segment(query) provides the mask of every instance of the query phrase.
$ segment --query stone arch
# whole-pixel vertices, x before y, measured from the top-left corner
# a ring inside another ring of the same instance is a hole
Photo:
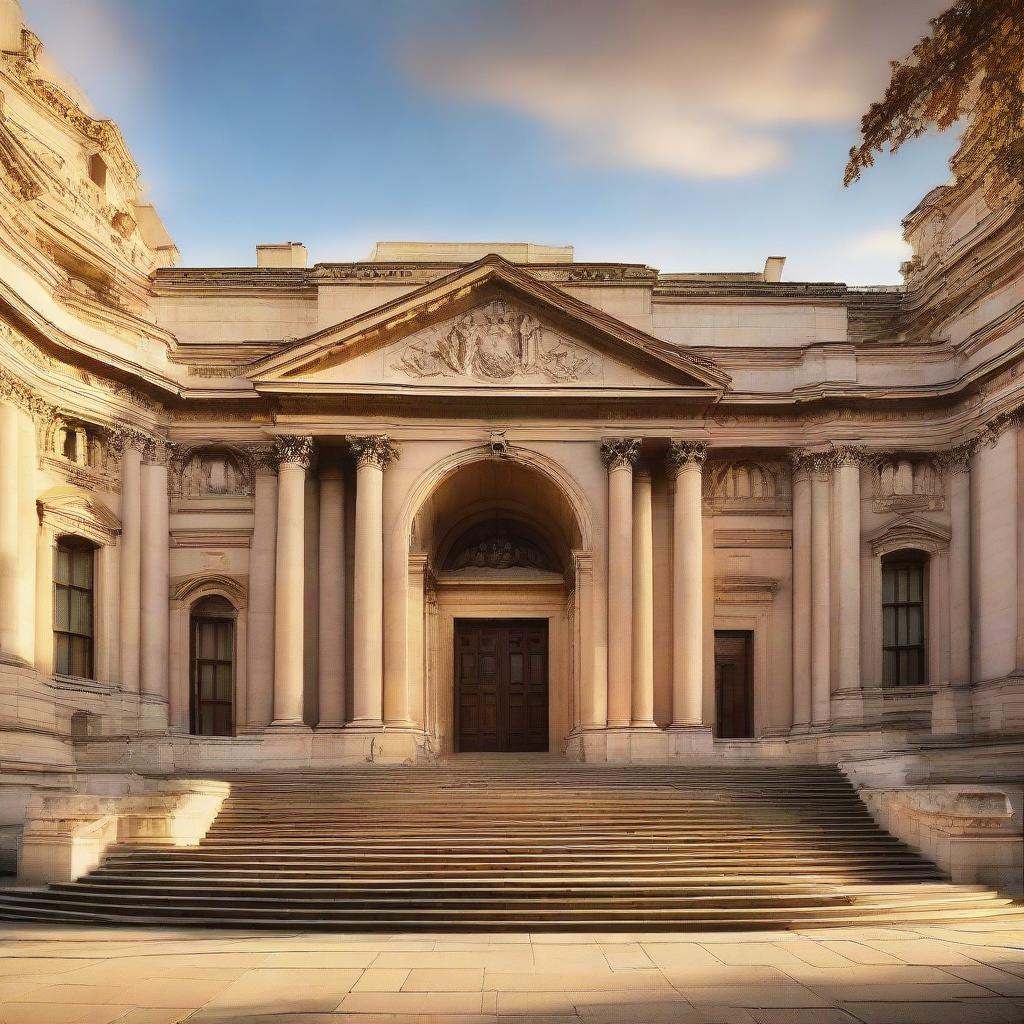
[[[424,503],[446,480],[465,466],[482,461],[512,461],[537,472],[562,493],[573,510],[579,541],[579,548],[588,551],[593,548],[594,538],[593,517],[589,502],[576,480],[556,461],[542,454],[520,446],[507,445],[502,455],[495,455],[488,443],[454,452],[423,473],[410,489],[402,508],[400,521],[406,535],[411,537],[413,524]]]
[[[450,454],[422,474],[409,492],[398,523],[409,546],[410,636],[421,638],[411,650],[410,665],[424,665],[422,713],[426,729],[442,750],[457,749],[455,700],[457,688],[454,655],[457,622],[474,619],[546,620],[548,644],[548,749],[558,750],[580,719],[579,681],[587,670],[587,644],[591,643],[593,522],[590,506],[577,482],[558,464],[540,453],[510,445],[495,453],[487,443]],[[513,534],[512,558],[484,559],[484,564],[453,566],[448,558],[460,543],[483,539],[491,550],[490,524],[504,540],[504,533]]]

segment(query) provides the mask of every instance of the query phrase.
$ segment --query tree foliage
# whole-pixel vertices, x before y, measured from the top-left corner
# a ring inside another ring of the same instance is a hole
[[[1018,192],[1024,181],[1024,0],[957,0],[948,10],[930,21],[931,33],[920,41],[905,60],[892,62],[891,80],[882,100],[873,104],[862,119],[860,144],[852,148],[844,179],[846,186],[857,179],[886,146],[891,153],[933,127],[943,131],[970,114],[959,152],[979,154],[990,193]]]

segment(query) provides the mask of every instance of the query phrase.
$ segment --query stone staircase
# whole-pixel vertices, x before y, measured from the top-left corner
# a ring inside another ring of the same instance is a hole
[[[949,884],[936,868],[876,826],[847,780],[836,768],[739,765],[615,767],[569,763],[548,757],[465,756],[432,765],[352,767],[333,772],[233,777],[231,794],[200,847],[119,847],[100,867],[77,881],[36,889],[0,889],[0,918],[76,922],[356,930],[554,930],[756,929],[1019,916],[1021,908],[984,887]]]

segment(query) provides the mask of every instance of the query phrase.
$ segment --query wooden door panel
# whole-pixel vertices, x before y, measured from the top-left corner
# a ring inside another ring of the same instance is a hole
[[[542,751],[548,748],[548,695],[547,622],[543,620],[456,620],[456,668],[458,749],[464,751]]]
[[[716,708],[715,735],[720,738],[745,738],[753,736],[753,699],[751,666],[752,634],[748,631],[715,631],[715,696]]]

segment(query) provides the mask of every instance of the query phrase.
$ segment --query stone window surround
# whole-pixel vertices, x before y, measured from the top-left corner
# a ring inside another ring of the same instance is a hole
[[[83,492],[69,490],[65,493],[44,495],[37,500],[39,523],[37,536],[36,585],[36,664],[41,673],[54,679],[54,626],[53,585],[57,542],[62,538],[76,537],[95,545],[93,677],[89,678],[60,675],[59,680],[63,689],[80,687],[92,691],[99,684],[114,685],[117,677],[118,644],[117,639],[118,613],[117,563],[119,551],[120,524],[115,515]]]
[[[906,516],[895,520],[866,540],[863,546],[863,568],[864,590],[862,601],[864,680],[866,686],[884,689],[897,689],[904,693],[916,689],[928,689],[947,684],[949,677],[949,575],[948,568],[949,530],[915,516]],[[926,556],[926,674],[927,682],[921,687],[883,688],[882,683],[882,560],[884,556],[903,550],[918,552]]]

